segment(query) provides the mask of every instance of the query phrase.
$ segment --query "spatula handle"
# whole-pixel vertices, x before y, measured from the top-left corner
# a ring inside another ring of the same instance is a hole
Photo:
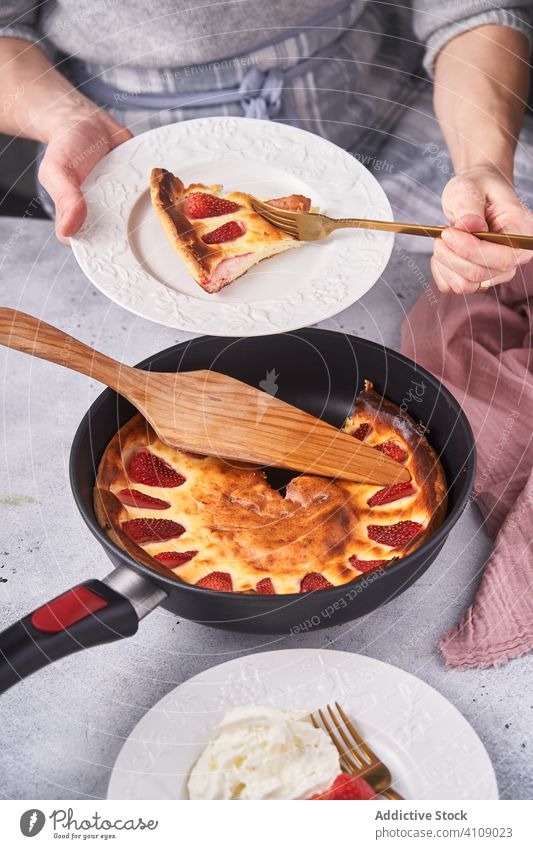
[[[124,394],[125,381],[132,369],[100,353],[58,329],[25,313],[8,308],[0,308],[0,344],[19,351],[53,362],[91,377]]]

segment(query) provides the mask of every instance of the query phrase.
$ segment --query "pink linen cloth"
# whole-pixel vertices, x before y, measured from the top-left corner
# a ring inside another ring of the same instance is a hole
[[[428,289],[412,309],[402,327],[402,352],[425,367],[442,380],[462,406],[474,431],[478,454],[478,466],[473,495],[483,514],[488,532],[495,542],[474,601],[458,624],[441,638],[439,646],[447,666],[462,668],[493,666],[522,655],[533,649],[533,365],[531,353],[531,319],[529,298],[533,298],[533,262],[518,272],[513,281],[489,291],[469,296],[443,295]]]

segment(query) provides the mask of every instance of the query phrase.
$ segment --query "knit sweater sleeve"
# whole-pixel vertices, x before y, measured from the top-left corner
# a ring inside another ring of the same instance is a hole
[[[1,0],[0,5],[0,36],[20,38],[32,42],[38,42],[41,36],[38,30],[38,19],[39,15],[38,8],[39,4],[33,0]]]
[[[522,33],[528,38],[531,50],[532,42],[533,0],[514,0],[510,3],[503,0],[452,0],[413,0],[414,29],[417,37],[426,47],[424,65],[428,73],[432,76],[437,55],[448,42],[462,33],[487,24],[495,24],[510,27]]]

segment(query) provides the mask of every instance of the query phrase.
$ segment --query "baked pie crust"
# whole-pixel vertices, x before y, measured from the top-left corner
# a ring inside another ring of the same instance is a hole
[[[180,179],[165,169],[156,168],[151,172],[150,189],[152,203],[167,237],[197,283],[208,293],[216,293],[261,260],[302,245],[298,240],[272,225],[253,210],[250,195],[243,192],[222,193],[222,185],[192,184],[186,187]],[[298,212],[310,210],[310,200],[302,195],[292,195],[282,198],[271,199],[267,202],[280,208]],[[208,214],[202,215],[202,204]],[[190,214],[194,204],[195,214]]]
[[[146,564],[160,571],[163,565],[184,582],[216,589],[240,592],[294,593],[345,584],[368,572],[381,569],[419,547],[444,520],[448,492],[444,472],[436,454],[413,420],[395,405],[380,396],[367,381],[343,429],[406,464],[412,476],[412,484],[397,484],[404,490],[339,481],[308,475],[295,476],[287,486],[285,497],[269,485],[262,471],[239,463],[181,452],[162,443],[142,416],[136,415],[114,436],[102,456],[95,489],[95,505],[98,521],[112,539]]]

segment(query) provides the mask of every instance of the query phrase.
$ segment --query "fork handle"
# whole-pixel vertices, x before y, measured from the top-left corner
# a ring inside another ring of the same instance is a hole
[[[388,790],[382,791],[381,795],[388,799],[393,800],[404,800],[404,797],[403,797],[391,788],[386,789]]]
[[[444,229],[449,229],[441,226],[420,225],[398,222],[388,222],[380,220],[364,219],[346,219],[335,219],[335,225],[334,229],[349,228],[367,229],[436,238],[440,237]],[[524,235],[482,231],[471,234],[482,240],[521,249],[533,250],[533,237]]]

